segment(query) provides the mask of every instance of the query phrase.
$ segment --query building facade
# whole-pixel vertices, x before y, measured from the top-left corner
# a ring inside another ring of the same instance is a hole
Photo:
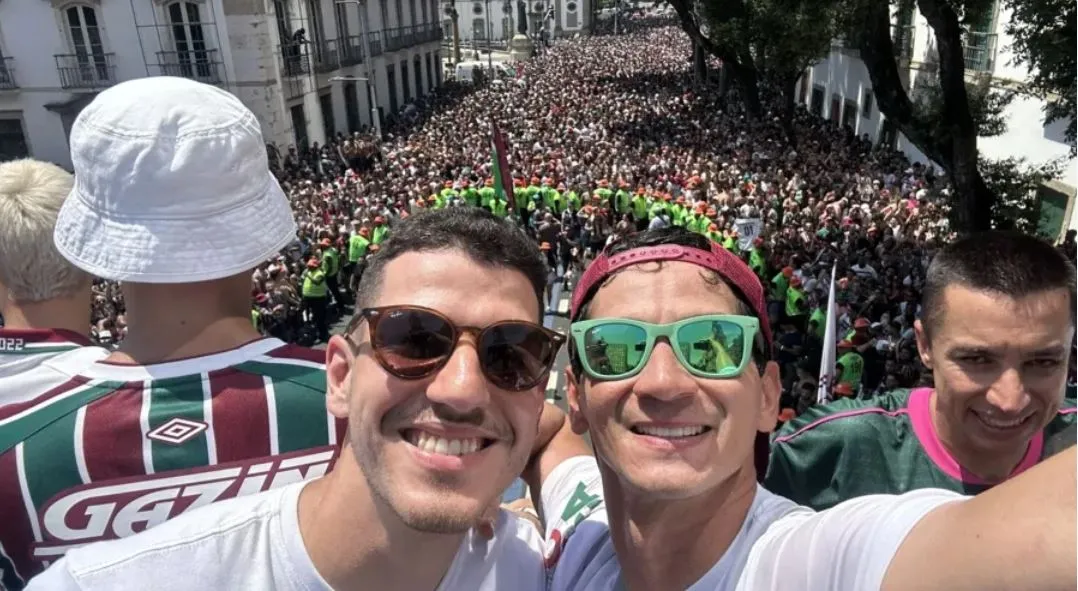
[[[0,160],[29,155],[70,168],[67,139],[78,112],[102,89],[129,79],[158,75],[183,76],[218,86],[238,96],[259,117],[266,140],[283,146],[324,141],[330,136],[371,126],[376,112],[384,119],[403,108],[410,100],[429,92],[443,81],[440,56],[441,26],[438,0],[372,0],[340,2],[325,0],[0,0]]]
[[[528,24],[529,33],[545,28],[551,37],[569,36],[586,30],[590,21],[592,0],[529,0],[522,2],[518,0],[441,0],[441,16],[447,41],[452,41],[453,9],[458,15],[458,32],[462,48],[475,45],[481,48],[487,40],[500,45],[509,41],[516,33],[520,4],[524,4],[524,11]]]
[[[892,125],[878,109],[867,69],[855,52],[836,41],[829,56],[809,69],[799,83],[799,100],[816,114],[853,129],[857,134],[898,148],[915,162],[929,163],[928,159]],[[981,154],[989,158],[1025,157],[1030,163],[1042,163],[1063,158],[1065,165],[1062,176],[1042,189],[1041,206],[1059,209],[1066,227],[1078,228],[1078,207],[1074,207],[1075,188],[1078,184],[1078,160],[1069,157],[1069,146],[1063,137],[1067,121],[1058,121],[1046,126],[1043,120],[1044,99],[1019,94],[1004,113],[1008,126],[1006,132],[998,136],[978,138],[978,146]],[[997,0],[987,18],[969,28],[963,47],[968,81],[978,75],[989,75],[992,86],[1014,89],[1021,86],[1028,79],[1028,69],[1014,63],[1011,38],[1004,31],[1011,11]],[[915,94],[919,85],[935,79],[938,60],[933,32],[925,20],[910,3],[911,10],[893,15],[895,47],[909,93]]]

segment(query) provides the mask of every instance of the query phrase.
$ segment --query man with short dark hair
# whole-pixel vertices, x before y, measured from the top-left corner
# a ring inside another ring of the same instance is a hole
[[[333,336],[326,348],[326,408],[349,427],[337,462],[325,477],[209,506],[130,538],[71,552],[30,585],[43,590],[101,588],[302,590],[311,589],[501,590],[542,591],[545,587],[541,535],[532,524],[503,512],[493,524],[493,535],[483,540],[474,529],[511,481],[522,473],[534,491],[561,459],[551,457],[546,443],[565,426],[565,415],[544,401],[545,384],[563,337],[538,324],[546,269],[541,255],[525,235],[510,224],[478,208],[449,208],[416,215],[398,226],[364,273],[357,296],[357,312],[343,335]]]
[[[769,492],[756,483],[753,442],[757,431],[771,431],[778,415],[779,370],[769,356],[771,341],[762,286],[749,268],[723,247],[677,228],[628,236],[622,248],[600,255],[580,279],[572,300],[572,368],[566,380],[571,424],[577,433],[589,431],[597,458],[570,458],[552,471],[539,494],[548,529],[548,567],[552,567],[551,590],[686,589],[698,591],[925,589],[1051,589],[1074,587],[1075,452],[1071,449],[984,495],[965,497],[942,489],[919,490],[901,495],[875,495],[850,500],[820,513]],[[568,497],[575,499],[564,512],[550,502]],[[708,355],[718,343],[725,355]]]
[[[968,236],[942,249],[928,268],[923,297],[923,317],[914,323],[921,362],[933,372],[934,388],[901,389],[867,400],[843,400],[813,408],[785,426],[774,439],[766,485],[772,491],[815,508],[825,508],[852,497],[877,493],[898,493],[932,486],[974,495],[1023,471],[1045,458],[1044,441],[1075,422],[1075,401],[1064,397],[1069,356],[1075,332],[1075,270],[1059,251],[1036,237],[1016,233],[990,232]]]

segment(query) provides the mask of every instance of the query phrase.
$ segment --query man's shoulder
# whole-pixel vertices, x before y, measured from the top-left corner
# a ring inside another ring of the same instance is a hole
[[[108,356],[108,350],[94,346],[75,347],[66,351],[53,354],[41,359],[30,368],[11,375],[4,375],[0,371],[0,405],[28,402],[49,391],[69,381],[90,365]]]
[[[828,441],[839,442],[860,437],[867,433],[872,433],[887,425],[893,424],[897,420],[902,420],[908,416],[907,404],[912,390],[900,389],[867,399],[843,399],[812,407],[782,427],[773,438],[772,445],[797,444],[809,441]]]

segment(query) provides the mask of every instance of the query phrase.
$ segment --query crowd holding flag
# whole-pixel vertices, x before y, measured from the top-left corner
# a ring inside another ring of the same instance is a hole
[[[494,187],[498,199],[508,203],[508,211],[515,212],[516,208],[515,198],[512,183],[512,176],[508,174],[509,168],[507,157],[507,146],[505,138],[498,127],[496,122],[491,120],[492,154],[492,176],[494,180]]]

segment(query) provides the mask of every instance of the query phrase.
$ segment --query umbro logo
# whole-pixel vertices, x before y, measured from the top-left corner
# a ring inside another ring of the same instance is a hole
[[[170,420],[147,433],[146,437],[152,440],[173,445],[180,445],[196,437],[209,427],[206,423],[176,417]]]

